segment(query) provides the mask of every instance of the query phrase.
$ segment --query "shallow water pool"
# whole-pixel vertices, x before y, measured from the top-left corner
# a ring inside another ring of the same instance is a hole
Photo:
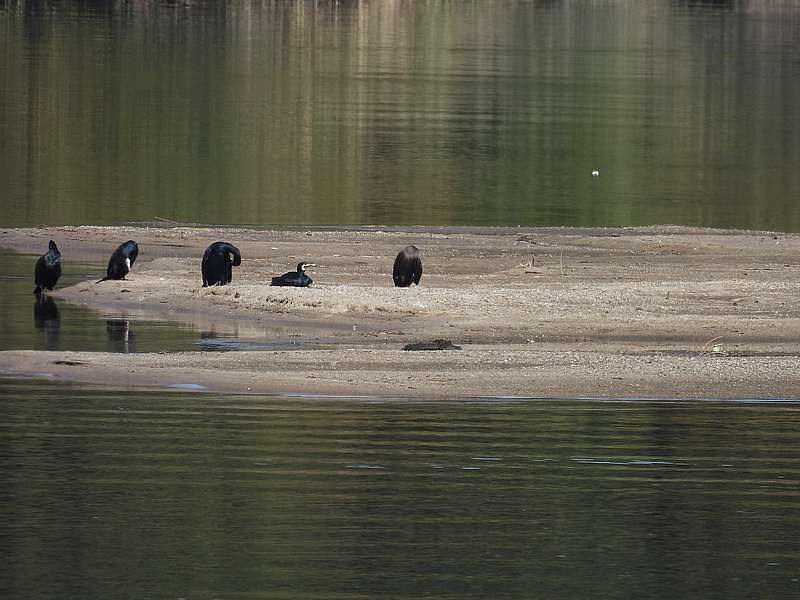
[[[37,257],[0,250],[0,283],[4,291],[0,296],[0,350],[42,350],[65,351],[134,352],[182,351],[195,349],[200,335],[189,326],[171,322],[128,318],[122,314],[101,313],[60,300],[46,293],[37,298],[32,292],[34,267]],[[65,257],[62,268],[63,273],[55,289],[66,287],[85,280],[100,278],[104,269],[94,266],[70,264]]]
[[[46,294],[37,299],[32,292],[34,267],[37,257],[0,250],[0,282],[3,292],[0,296],[0,350],[35,350],[113,352],[242,351],[265,351],[324,348],[321,340],[302,338],[275,338],[266,327],[260,337],[241,338],[235,334],[227,334],[228,328],[209,321],[210,331],[180,322],[129,316],[123,313],[102,312],[75,305]],[[64,259],[63,273],[56,290],[86,280],[97,280],[104,271],[100,266],[76,265]]]

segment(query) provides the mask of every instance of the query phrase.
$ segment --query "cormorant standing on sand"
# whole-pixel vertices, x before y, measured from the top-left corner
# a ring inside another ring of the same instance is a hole
[[[239,249],[232,245],[226,242],[215,242],[206,249],[203,256],[201,268],[202,273],[203,287],[218,285],[226,285],[232,281],[232,266],[239,266],[241,263],[241,255]]]
[[[47,253],[38,258],[35,267],[35,288],[33,293],[38,295],[45,289],[52,291],[58,280],[61,274],[61,255],[55,242],[50,239]]]
[[[308,263],[302,262],[297,265],[296,271],[286,273],[278,277],[273,277],[271,283],[272,286],[283,286],[306,287],[310,286],[313,281],[310,277],[305,274],[306,267],[317,266],[313,263]]]
[[[393,278],[395,286],[400,287],[408,287],[413,283],[418,285],[422,274],[422,266],[419,249],[414,246],[408,246],[399,252],[395,260],[393,268]]]
[[[107,275],[97,283],[109,280],[124,280],[131,270],[138,256],[138,245],[134,240],[129,240],[118,247],[112,254],[109,260],[107,268]]]

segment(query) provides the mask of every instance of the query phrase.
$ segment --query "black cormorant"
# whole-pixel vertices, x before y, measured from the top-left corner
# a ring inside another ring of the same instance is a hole
[[[422,266],[419,249],[414,246],[408,246],[399,252],[395,260],[393,268],[393,278],[395,286],[400,287],[408,287],[413,283],[418,285],[422,274]]]
[[[97,283],[108,280],[124,280],[131,270],[138,256],[138,245],[134,240],[129,240],[118,247],[112,254],[109,260],[107,268],[107,275]]]
[[[305,274],[306,267],[317,266],[313,263],[308,263],[302,262],[297,265],[296,271],[286,273],[278,277],[273,277],[271,283],[272,286],[283,286],[306,287],[310,286],[313,280]]]
[[[226,285],[232,281],[232,267],[241,265],[241,255],[239,249],[232,245],[226,242],[215,242],[206,249],[203,256],[201,268],[202,273],[203,287],[218,285]]]
[[[58,280],[61,274],[61,255],[55,242],[51,239],[49,242],[48,252],[38,258],[35,267],[35,288],[33,293],[38,295],[45,289],[52,291]]]

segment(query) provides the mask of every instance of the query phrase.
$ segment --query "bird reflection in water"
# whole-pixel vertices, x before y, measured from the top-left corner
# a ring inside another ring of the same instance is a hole
[[[34,308],[34,324],[37,330],[43,333],[45,337],[45,350],[56,350],[58,346],[58,341],[60,333],[60,317],[58,308],[54,298],[45,294],[41,294],[36,297]]]
[[[106,322],[106,332],[113,351],[123,353],[132,353],[136,351],[135,339],[135,335],[131,328],[129,320],[123,319],[108,319]]]

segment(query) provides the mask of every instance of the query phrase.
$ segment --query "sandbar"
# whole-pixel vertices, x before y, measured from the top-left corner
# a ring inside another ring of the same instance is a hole
[[[800,235],[663,226],[635,228],[478,228],[388,227],[267,229],[156,223],[117,227],[70,226],[0,230],[0,248],[40,255],[50,238],[58,241],[67,271],[70,262],[97,265],[97,276],[54,292],[55,297],[98,310],[181,321],[214,334],[261,340],[298,342],[296,350],[120,354],[16,351],[0,352],[0,372],[8,376],[41,376],[115,388],[198,389],[224,393],[428,399],[459,398],[670,398],[748,399],[800,397]],[[202,288],[199,263],[205,246],[221,239],[239,247],[244,258],[229,286]],[[395,254],[408,243],[421,248],[424,270],[420,287],[394,288],[390,274]],[[140,243],[140,256],[128,280],[96,283],[113,248],[129,238]],[[311,288],[270,288],[270,278],[294,268],[299,261],[316,262]],[[462,350],[408,352],[402,349],[407,343],[449,339]]]

